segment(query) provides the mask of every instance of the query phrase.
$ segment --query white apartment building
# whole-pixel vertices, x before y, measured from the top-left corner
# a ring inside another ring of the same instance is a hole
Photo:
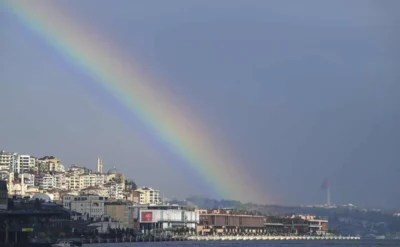
[[[48,173],[36,177],[36,186],[44,190],[50,190],[56,188],[56,184],[54,176]]]
[[[80,176],[78,175],[72,175],[68,174],[66,178],[66,185],[67,189],[74,190],[80,190]]]
[[[10,153],[3,150],[0,150],[0,170],[7,170],[11,169],[11,171],[13,171],[15,170],[17,166],[18,154],[16,153]]]
[[[60,172],[58,173],[53,174],[54,180],[55,188],[60,189],[67,189],[67,186],[66,177],[65,173]]]
[[[68,169],[68,173],[70,174],[77,175],[83,175],[85,173],[85,169],[81,167],[75,166],[77,165],[73,165]]]
[[[100,186],[104,184],[105,176],[104,174],[96,173],[88,174],[72,173],[67,176],[66,185],[67,188],[73,190],[81,190],[86,188]]]
[[[33,157],[29,155],[18,155],[17,158],[17,164],[15,168],[14,166],[14,172],[20,173],[24,173],[30,171],[30,170],[35,168],[36,164],[36,158]]]
[[[84,195],[78,196],[68,195],[64,195],[62,199],[62,203],[63,207],[69,210],[88,215],[90,219],[91,218],[97,219],[102,217],[105,213],[105,207],[104,203],[107,201],[107,197],[105,197],[94,195]]]
[[[8,170],[10,167],[12,154],[3,150],[0,150],[0,170]]]
[[[80,185],[81,189],[94,186],[98,186],[104,184],[104,180],[105,180],[104,174],[97,173],[94,173],[90,174],[85,174],[80,176]]]
[[[112,182],[110,182],[104,185],[107,189],[108,187],[108,192],[110,199],[121,200],[119,199],[124,199],[124,185],[120,183]]]

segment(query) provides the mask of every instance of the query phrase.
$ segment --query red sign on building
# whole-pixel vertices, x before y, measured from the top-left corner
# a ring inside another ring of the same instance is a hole
[[[153,216],[152,212],[141,212],[141,221],[144,222],[152,222],[153,220]]]

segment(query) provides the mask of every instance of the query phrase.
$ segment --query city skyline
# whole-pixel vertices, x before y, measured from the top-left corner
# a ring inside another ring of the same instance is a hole
[[[2,3],[0,7],[0,30],[4,35],[0,42],[0,95],[1,115],[0,148],[38,156],[53,155],[60,158],[66,165],[74,164],[96,168],[96,158],[102,156],[106,168],[110,164],[141,184],[150,184],[173,197],[195,194],[218,198],[223,197],[216,188],[223,167],[230,183],[243,175],[236,185],[238,200],[256,197],[267,204],[294,205],[325,202],[328,196],[319,187],[324,178],[330,180],[332,203],[345,204],[349,203],[375,206],[400,207],[396,189],[400,184],[398,179],[400,156],[398,152],[400,118],[397,110],[399,85],[399,37],[396,31],[399,16],[393,11],[399,4],[395,1],[336,1],[323,4],[317,1],[288,5],[279,1],[255,1],[243,7],[238,1],[221,1],[210,3],[210,8],[203,3],[177,2],[153,4],[132,2],[108,3],[88,0],[84,2],[71,1],[59,3],[64,15],[72,17],[94,36],[107,37],[107,45],[124,52],[117,55],[133,63],[132,69],[151,76],[153,84],[168,89],[173,97],[190,113],[187,122],[204,126],[204,133],[216,139],[215,148],[204,147],[197,142],[184,152],[158,137],[158,133],[117,99],[113,93],[99,86],[99,79],[64,56],[40,35],[34,32]],[[194,166],[184,154],[208,149],[218,154],[209,158],[203,155]],[[176,109],[170,109],[162,114],[174,116]],[[178,131],[186,132],[180,120]],[[230,161],[219,166],[215,161]],[[213,165],[218,172],[212,176]],[[152,99],[160,105],[165,102]],[[242,182],[250,177],[251,183]],[[82,49],[83,54],[91,51]],[[153,102],[148,99],[141,102]]]

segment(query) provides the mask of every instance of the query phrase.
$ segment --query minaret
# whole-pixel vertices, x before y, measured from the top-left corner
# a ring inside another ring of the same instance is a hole
[[[103,173],[103,162],[101,158],[99,156],[97,163],[97,172],[102,173]]]
[[[9,173],[8,188],[8,192],[11,196],[13,187],[14,174],[15,173],[11,172]]]
[[[25,188],[24,178],[24,174],[21,174],[21,184],[20,182],[21,188],[21,196],[23,197],[25,194],[25,190],[24,186]]]

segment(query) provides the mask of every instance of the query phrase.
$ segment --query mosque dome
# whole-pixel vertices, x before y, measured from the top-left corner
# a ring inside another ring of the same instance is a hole
[[[117,174],[120,172],[116,169],[115,165],[114,167],[108,170],[107,174],[111,175],[112,174]]]
[[[32,197],[30,200],[37,200],[35,199],[46,201],[44,202],[48,202],[52,200],[51,199],[49,195],[40,193],[41,194],[36,194],[33,196]]]

